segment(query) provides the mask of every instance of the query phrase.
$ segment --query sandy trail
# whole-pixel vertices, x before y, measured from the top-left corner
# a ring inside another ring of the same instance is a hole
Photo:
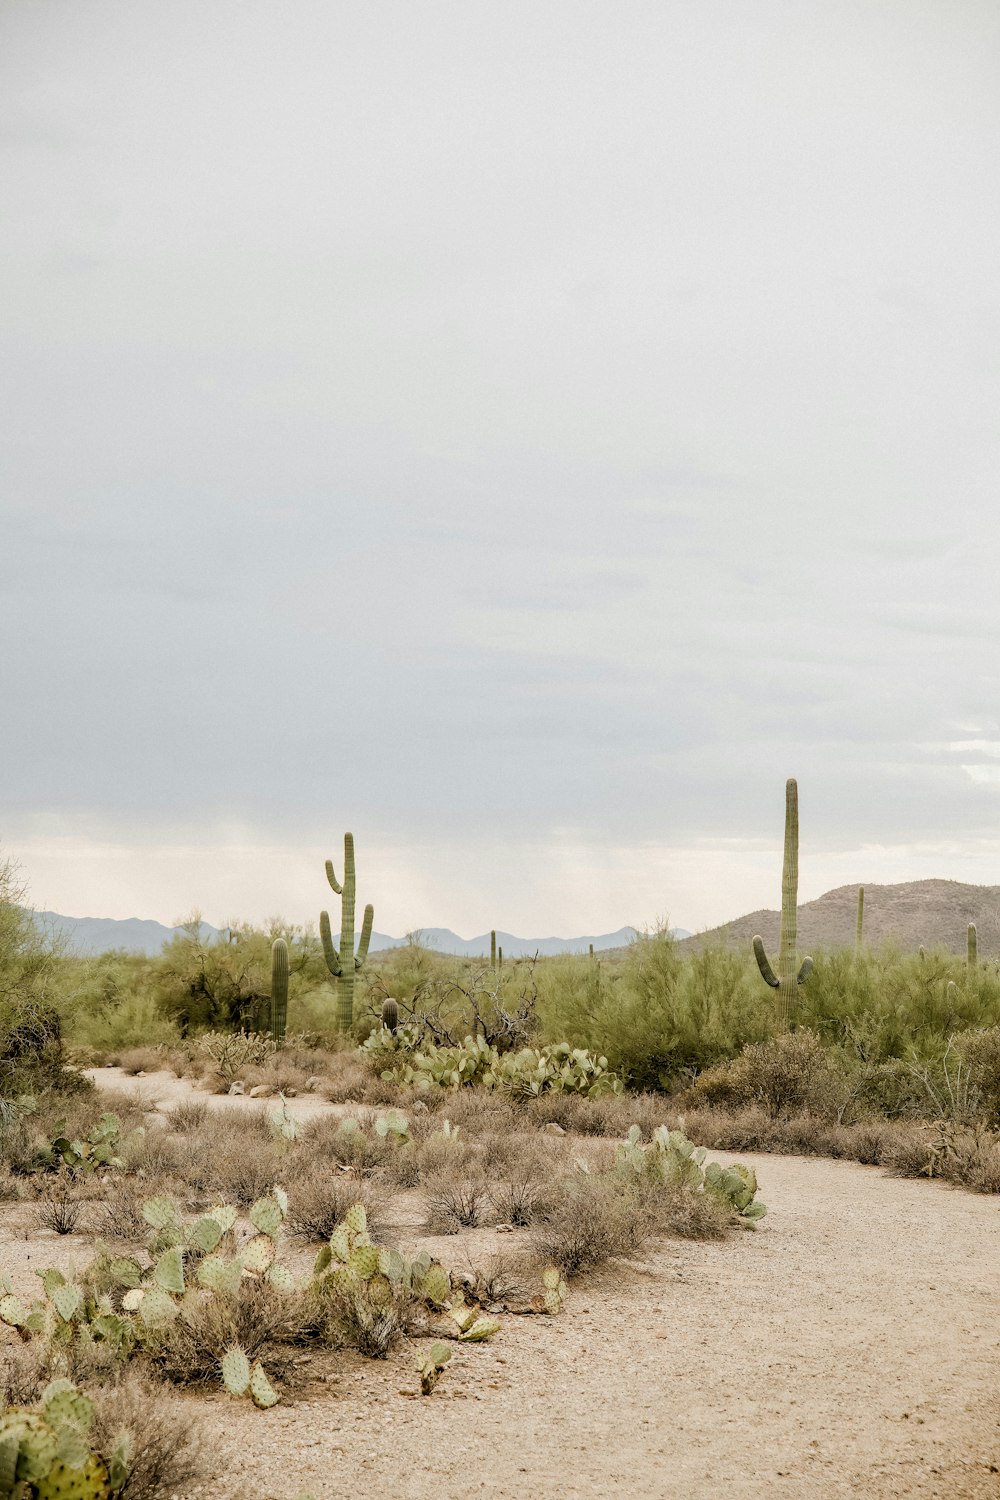
[[[254,1495],[290,1500],[304,1489],[325,1500],[349,1491],[359,1500],[456,1500],[460,1497],[654,1497],[658,1500],[835,1500],[916,1497],[924,1500],[996,1500],[1000,1491],[1000,1202],[928,1182],[894,1179],[856,1164],[786,1157],[744,1156],[755,1166],[770,1213],[760,1230],[717,1244],[667,1242],[641,1267],[616,1270],[575,1288],[563,1317],[509,1319],[491,1344],[459,1348],[437,1392],[429,1399],[407,1399],[416,1386],[411,1348],[382,1363],[331,1355],[329,1383],[264,1413],[219,1396],[192,1399],[218,1454],[217,1478],[200,1492],[227,1500]],[[117,1070],[97,1070],[97,1077],[166,1105],[191,1094],[190,1086],[166,1075],[124,1080]],[[296,1112],[331,1108],[311,1097],[290,1101]],[[217,1107],[246,1108],[246,1101],[218,1098]]]

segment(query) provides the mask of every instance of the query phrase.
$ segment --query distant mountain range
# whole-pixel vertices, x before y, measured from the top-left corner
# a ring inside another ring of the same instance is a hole
[[[179,927],[171,928],[153,920],[70,917],[51,912],[36,912],[35,917],[45,929],[64,941],[68,949],[82,956],[91,956],[114,950],[155,956],[165,944],[185,930]],[[566,939],[552,937],[527,939],[497,930],[496,941],[506,957],[548,956],[561,953],[586,952],[592,942],[595,952],[625,946],[635,937],[635,928],[625,927],[613,933]],[[445,928],[426,928],[419,931],[420,942],[441,953],[472,957],[490,955],[490,933],[466,940]],[[407,940],[373,932],[370,949],[373,953],[404,945]],[[204,941],[211,941],[219,936],[219,929],[202,922],[201,934]],[[674,935],[683,937],[688,935],[678,928]]]
[[[940,946],[955,954],[965,954],[968,922],[976,923],[979,958],[1000,957],[1000,886],[984,886],[932,879],[891,885],[865,884],[864,943],[873,948],[890,939],[906,951]],[[797,947],[802,954],[819,947],[838,948],[854,946],[858,885],[841,886],[799,906]],[[688,936],[681,946],[687,948],[712,943],[749,948],[753,935],[760,933],[770,954],[776,955],[780,924],[780,912],[763,908],[700,934]]]

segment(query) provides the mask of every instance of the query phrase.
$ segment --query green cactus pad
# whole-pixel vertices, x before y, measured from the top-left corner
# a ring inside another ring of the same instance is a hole
[[[251,1207],[248,1216],[251,1222],[260,1232],[273,1238],[277,1236],[281,1229],[283,1218],[281,1207],[275,1199],[268,1197],[257,1200]]]
[[[379,1253],[375,1246],[355,1244],[351,1252],[349,1264],[361,1279],[367,1280],[376,1274],[378,1270]]]
[[[501,1324],[498,1319],[490,1317],[481,1317],[476,1319],[470,1327],[460,1335],[460,1342],[475,1342],[484,1341],[492,1337],[500,1329]]]
[[[448,1302],[451,1294],[451,1286],[449,1274],[440,1263],[433,1263],[415,1288],[418,1294],[431,1304],[442,1307]]]
[[[142,1207],[142,1214],[147,1223],[155,1229],[162,1230],[176,1226],[178,1219],[176,1207],[170,1199],[164,1196],[158,1196],[145,1201]]]
[[[289,1206],[287,1192],[281,1187],[276,1184],[272,1190],[272,1194],[282,1213],[283,1217],[287,1218]]]
[[[250,1394],[255,1405],[261,1408],[269,1408],[276,1404],[279,1398],[277,1393],[270,1383],[260,1363],[256,1362],[250,1374],[249,1385]]]
[[[320,1250],[315,1259],[313,1267],[313,1275],[317,1277],[323,1274],[330,1267],[333,1257],[333,1253],[329,1244],[325,1244]]]
[[[251,1376],[251,1368],[249,1359],[242,1347],[233,1344],[226,1352],[221,1363],[223,1382],[228,1393],[237,1397],[243,1396],[249,1388]]]
[[[351,1237],[350,1232],[345,1222],[337,1226],[331,1235],[330,1248],[332,1256],[338,1260],[345,1263],[349,1260],[351,1252]]]
[[[348,1208],[342,1223],[352,1235],[363,1234],[367,1232],[367,1217],[364,1205],[359,1202]]]
[[[222,1204],[214,1206],[209,1210],[209,1216],[218,1223],[224,1234],[233,1228],[236,1222],[238,1215],[237,1209],[231,1205]]]
[[[142,1274],[141,1269],[137,1261],[130,1257],[117,1257],[111,1260],[109,1268],[110,1273],[119,1285],[128,1288],[134,1288],[140,1286]]]
[[[43,1480],[37,1482],[35,1494],[38,1500],[110,1500],[111,1492],[108,1472],[102,1460],[91,1452],[82,1468],[73,1468],[61,1463],[54,1466]]]
[[[400,1285],[404,1281],[406,1269],[405,1262],[401,1254],[395,1250],[386,1248],[380,1250],[378,1256],[378,1266],[379,1272],[395,1285]]]
[[[295,1289],[295,1283],[293,1275],[287,1267],[279,1265],[272,1265],[267,1272],[267,1280],[275,1289],[284,1294],[291,1294]]]
[[[217,1247],[223,1235],[223,1230],[217,1219],[210,1215],[197,1221],[191,1228],[188,1234],[188,1242],[191,1247],[207,1254],[213,1252]]]
[[[90,1454],[91,1450],[80,1429],[72,1424],[57,1429],[57,1463],[78,1471],[84,1467]]]
[[[60,1379],[52,1382],[43,1391],[40,1401],[46,1421],[54,1428],[72,1424],[82,1432],[89,1431],[94,1413],[93,1402],[68,1379]]]
[[[165,1252],[157,1262],[153,1272],[153,1278],[156,1284],[165,1291],[180,1295],[185,1288],[182,1250],[178,1247],[173,1247]]]
[[[276,1251],[274,1240],[266,1234],[258,1234],[246,1245],[240,1256],[240,1261],[244,1269],[256,1275],[263,1275],[274,1262]]]
[[[198,1267],[198,1284],[222,1296],[234,1296],[240,1289],[240,1282],[243,1278],[243,1268],[237,1260],[227,1260],[221,1256],[208,1256]]]
[[[177,1317],[179,1310],[178,1305],[167,1291],[153,1287],[144,1294],[138,1310],[139,1318],[147,1329],[157,1329],[166,1327]]]
[[[17,1433],[10,1431],[4,1432],[0,1431],[0,1495],[9,1496],[14,1492],[17,1481],[16,1474],[20,1445]]]
[[[65,1322],[70,1322],[82,1308],[83,1302],[83,1293],[81,1287],[71,1284],[66,1284],[54,1288],[50,1298],[60,1318]]]
[[[24,1324],[27,1314],[26,1310],[20,1300],[14,1294],[8,1294],[0,1299],[0,1321],[14,1327],[19,1327]]]
[[[29,1484],[36,1483],[49,1473],[56,1461],[57,1449],[56,1435],[45,1420],[35,1413],[14,1408],[7,1412],[0,1420],[0,1439],[6,1442],[10,1439],[16,1439],[19,1450],[16,1468],[16,1479]]]

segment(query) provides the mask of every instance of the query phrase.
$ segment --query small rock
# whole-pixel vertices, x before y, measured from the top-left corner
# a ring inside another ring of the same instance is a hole
[[[251,1088],[249,1092],[249,1098],[254,1099],[268,1097],[272,1094],[273,1090],[270,1084],[262,1083]],[[234,1090],[237,1086],[241,1093],[244,1091],[242,1085],[234,1085]],[[235,1091],[231,1088],[230,1092]]]
[[[411,1106],[412,1113],[428,1113],[428,1107],[425,1101],[418,1099]]]
[[[310,1076],[306,1081],[304,1087],[307,1092],[315,1092],[322,1081],[320,1077],[316,1076]]]
[[[514,1226],[508,1223],[506,1224],[500,1224],[496,1226],[496,1233],[501,1234],[508,1234],[514,1232]]]
[[[135,1075],[135,1077],[140,1078],[145,1078],[147,1075],[145,1070],[139,1070]]]
[[[559,1124],[553,1121],[549,1121],[544,1124],[542,1128],[542,1133],[551,1136],[563,1136],[567,1133]]]
[[[235,1080],[230,1086],[228,1093],[231,1095],[244,1095],[245,1091],[245,1087],[243,1083]]]
[[[289,1087],[283,1091],[286,1098],[292,1098],[297,1097],[298,1091],[295,1087]]]

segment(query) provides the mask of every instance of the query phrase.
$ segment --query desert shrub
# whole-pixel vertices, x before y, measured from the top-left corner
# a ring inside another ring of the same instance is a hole
[[[976,1097],[977,1114],[989,1128],[1000,1129],[1000,1024],[989,1027],[971,1030],[960,1034],[955,1040],[959,1061],[964,1063],[970,1083]]]
[[[242,1278],[233,1292],[205,1296],[183,1317],[177,1317],[147,1336],[147,1349],[155,1365],[168,1379],[181,1384],[217,1381],[223,1354],[234,1345],[241,1347],[251,1361],[266,1361],[268,1370],[286,1375],[290,1361],[286,1347],[305,1337],[311,1326],[311,1313],[303,1296],[277,1290],[265,1280]]]
[[[370,1234],[377,1236],[388,1202],[387,1195],[377,1182],[361,1181],[354,1177],[334,1174],[327,1170],[312,1170],[301,1177],[297,1172],[289,1196],[288,1232],[306,1240],[327,1241],[353,1204],[360,1203],[365,1209]]]
[[[491,1195],[494,1212],[500,1221],[518,1227],[528,1227],[551,1210],[553,1198],[552,1174],[534,1169],[527,1162],[515,1166],[491,1186]]]
[[[491,1189],[486,1177],[481,1174],[468,1175],[460,1170],[439,1174],[427,1181],[424,1193],[424,1204],[427,1231],[432,1234],[445,1235],[456,1233],[463,1227],[478,1227],[489,1216],[491,1205]]]
[[[348,1118],[338,1120],[327,1116],[319,1116],[305,1123],[300,1140],[300,1160],[305,1156],[350,1169],[362,1176],[368,1176],[385,1166],[395,1149],[389,1141],[376,1135],[357,1120]]]
[[[224,1084],[229,1085],[236,1079],[242,1077],[247,1067],[259,1067],[274,1058],[277,1046],[269,1034],[252,1032],[248,1033],[211,1031],[199,1035],[196,1044],[196,1051],[204,1057],[208,1058]]]
[[[73,1234],[83,1230],[87,1223],[87,1201],[68,1175],[64,1173],[47,1181],[35,1206],[34,1217],[39,1226],[53,1231],[60,1236]]]
[[[182,1405],[136,1371],[130,1371],[119,1380],[92,1393],[95,1410],[91,1433],[94,1448],[107,1462],[120,1443],[123,1432],[127,1438],[121,1449],[125,1480],[115,1492],[116,1500],[169,1500],[177,1494],[192,1493],[191,1485],[206,1476],[209,1461],[205,1444]]]
[[[797,1030],[746,1046],[737,1059],[709,1070],[698,1077],[686,1095],[694,1105],[705,1104],[716,1107],[759,1105],[774,1118],[806,1109],[820,1117],[835,1116],[847,1095],[847,1089],[818,1037],[808,1030]]]
[[[558,1195],[532,1234],[532,1249],[540,1260],[557,1265],[567,1277],[594,1270],[615,1258],[633,1258],[641,1254],[653,1229],[653,1218],[637,1185],[612,1174],[595,1175],[578,1173],[562,1183]]]
[[[114,1244],[132,1244],[142,1242],[148,1234],[148,1226],[142,1214],[143,1199],[129,1182],[118,1181],[109,1186],[103,1199],[95,1206],[92,1216],[94,1230],[101,1239]]]
[[[180,1102],[170,1110],[167,1119],[168,1128],[180,1134],[201,1129],[207,1125],[210,1109],[208,1101],[204,1099],[192,1098]]]

